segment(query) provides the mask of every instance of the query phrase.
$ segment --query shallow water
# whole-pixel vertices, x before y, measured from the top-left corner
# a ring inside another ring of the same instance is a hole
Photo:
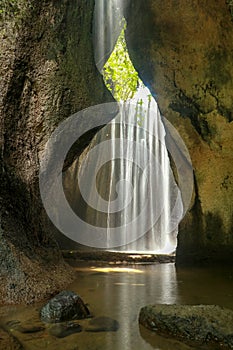
[[[49,325],[45,330],[37,333],[23,334],[6,323],[11,320],[19,320],[23,326],[43,326],[39,319],[40,304],[28,307],[14,307],[2,308],[1,312],[6,314],[1,321],[23,345],[25,349],[32,350],[36,349],[91,350],[132,350],[148,350],[152,349],[163,350],[181,350],[196,349],[173,340],[162,338],[138,325],[138,316],[140,308],[145,305],[158,303],[169,304],[216,304],[233,309],[233,269],[200,268],[176,269],[174,264],[139,265],[119,267],[111,265],[88,266],[84,264],[75,267],[77,274],[77,280],[68,288],[77,292],[88,305],[94,316],[108,316],[117,320],[121,326],[117,332],[109,332],[89,333],[84,331],[61,339],[49,334]],[[78,322],[85,328],[90,320],[83,320]]]

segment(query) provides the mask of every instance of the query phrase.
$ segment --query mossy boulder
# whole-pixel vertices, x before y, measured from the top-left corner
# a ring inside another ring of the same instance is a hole
[[[141,309],[139,317],[139,323],[158,334],[175,338],[196,346],[208,345],[211,350],[217,345],[229,349],[233,349],[233,311],[214,305],[149,305]]]
[[[86,318],[90,317],[90,313],[87,307],[79,295],[72,291],[62,291],[51,299],[47,304],[42,307],[40,315],[43,322],[50,323],[58,323],[66,321],[77,320]]]

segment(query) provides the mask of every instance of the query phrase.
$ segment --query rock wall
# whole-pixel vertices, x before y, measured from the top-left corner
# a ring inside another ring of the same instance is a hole
[[[20,0],[16,2],[7,1],[1,2],[0,45],[0,191],[0,303],[31,302],[40,299],[57,291],[73,279],[73,273],[62,259],[54,239],[51,234],[54,229],[47,218],[40,199],[38,183],[39,161],[46,142],[58,123],[75,112],[95,104],[110,100],[109,94],[105,88],[101,76],[95,67],[92,45],[92,20],[94,0],[49,0],[35,1]]]
[[[189,211],[180,226],[179,239],[177,253],[177,263],[192,263],[196,260],[201,261],[216,261],[221,260],[232,261],[233,245],[233,103],[232,95],[233,87],[233,24],[229,7],[225,0],[200,1],[184,0],[145,0],[132,0],[127,15],[128,24],[127,39],[130,55],[135,66],[145,84],[149,87],[156,98],[162,113],[177,129],[188,147],[193,165],[195,180],[195,193]]]

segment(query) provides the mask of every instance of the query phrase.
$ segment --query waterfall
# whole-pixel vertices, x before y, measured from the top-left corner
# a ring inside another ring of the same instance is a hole
[[[63,183],[67,198],[73,211],[92,226],[106,228],[106,246],[108,250],[162,253],[170,253],[175,251],[177,243],[178,224],[183,216],[183,203],[180,190],[177,185],[171,167],[165,140],[166,136],[165,127],[156,102],[148,89],[141,83],[133,99],[119,103],[118,112],[113,120],[100,130],[94,138],[86,151],[86,155],[83,160],[75,161],[71,167],[67,170],[63,179]],[[96,0],[94,18],[94,30],[95,58],[97,67],[101,73],[113,49],[122,28],[122,21],[124,8],[128,2],[124,0]]]
[[[88,148],[84,159],[75,162],[66,172],[64,179],[64,186],[66,190],[66,195],[73,210],[91,225],[106,228],[106,247],[112,250],[163,253],[171,253],[176,249],[177,241],[178,225],[183,213],[183,206],[180,191],[174,179],[170,164],[165,142],[166,134],[156,102],[153,98],[148,98],[149,90],[143,86],[137,92],[134,100],[120,104],[119,112],[114,119],[98,132]],[[116,229],[120,230],[119,240],[113,236],[119,234]],[[74,186],[77,182],[78,177],[79,186]]]
[[[79,189],[88,204],[85,211],[84,218],[91,224],[99,227],[106,227],[108,244],[111,250],[162,253],[171,253],[176,249],[177,241],[178,225],[183,213],[183,206],[180,191],[175,181],[170,165],[168,154],[165,143],[165,131],[157,105],[153,98],[148,99],[149,91],[146,87],[141,87],[132,101],[128,101],[120,104],[120,110],[118,114],[109,124],[99,131],[90,146],[84,161],[79,166],[79,170],[71,170],[72,173],[79,172]],[[116,226],[121,230],[121,239],[118,246],[112,247],[111,242],[111,234]],[[76,196],[72,195],[70,201],[74,211],[78,211],[79,201]],[[100,208],[103,198],[108,203],[105,212],[93,211],[93,207]],[[140,99],[140,105],[136,102]]]
[[[193,170],[188,150],[176,129],[160,113],[156,102],[149,91],[136,77],[136,84],[129,94],[127,85],[125,101],[99,104],[80,111],[63,120],[53,132],[46,144],[40,160],[39,185],[41,198],[48,216],[57,229],[70,239],[84,246],[113,250],[161,253],[170,253],[175,250],[179,223],[190,206],[193,192]],[[121,35],[125,26],[123,15],[129,0],[96,0],[93,31],[96,65],[101,73],[106,73],[106,62],[110,56],[116,42],[121,43],[124,51],[126,47]],[[80,156],[78,150],[86,144],[90,144]],[[138,85],[137,91],[132,100],[126,100],[132,93]],[[90,142],[90,137],[96,129],[100,130]],[[118,80],[118,88],[122,81],[121,74]],[[131,62],[129,72],[133,67]],[[132,75],[135,79],[135,70]]]
[[[113,50],[120,33],[123,27],[124,22],[122,20],[124,16],[124,12],[128,5],[130,0],[95,0],[95,7],[93,23],[94,23],[93,28],[93,40],[95,51],[95,59],[96,65],[98,69],[101,73],[104,66],[111,54]]]

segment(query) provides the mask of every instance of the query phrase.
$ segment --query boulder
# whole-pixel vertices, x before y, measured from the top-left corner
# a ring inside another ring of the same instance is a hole
[[[42,307],[41,312],[41,321],[48,323],[55,323],[73,320],[87,318],[91,316],[89,311],[87,307],[79,296],[75,292],[71,291],[63,291],[58,294],[50,300],[47,304]]]
[[[233,349],[233,311],[219,306],[211,305],[149,305],[144,307],[140,310],[139,323],[151,330],[161,335],[172,337],[185,342],[194,344],[198,346],[205,344],[223,346],[227,349]]]

